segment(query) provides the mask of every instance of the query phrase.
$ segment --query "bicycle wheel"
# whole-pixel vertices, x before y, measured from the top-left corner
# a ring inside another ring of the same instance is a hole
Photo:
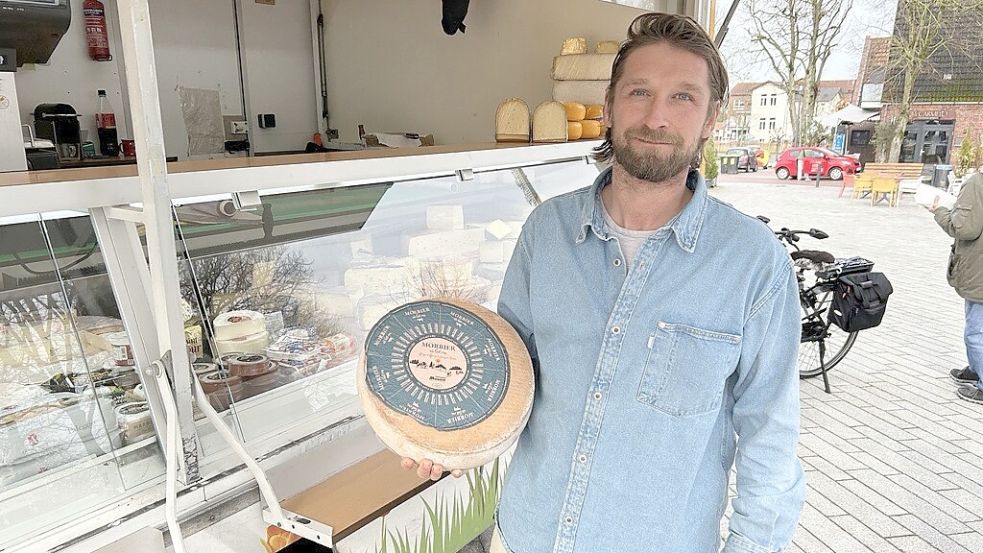
[[[820,376],[822,372],[818,338],[822,335],[825,345],[825,365],[827,372],[837,365],[846,355],[855,343],[858,332],[846,332],[835,325],[825,324],[832,296],[832,291],[821,291],[802,299],[800,310],[802,314],[802,337],[798,357],[798,367],[800,378],[806,379]]]

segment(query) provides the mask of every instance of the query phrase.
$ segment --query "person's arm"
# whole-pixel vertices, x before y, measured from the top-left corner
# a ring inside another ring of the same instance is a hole
[[[734,389],[733,423],[738,439],[735,465],[737,494],[733,501],[733,513],[723,553],[770,553],[782,551],[791,541],[804,500],[805,479],[797,454],[799,434],[799,379],[797,362],[801,325],[798,289],[795,275],[790,263],[785,265],[768,291],[757,303],[744,327],[743,348]]]
[[[950,236],[958,240],[966,240],[970,241],[978,239],[983,235],[983,175],[977,174],[966,182],[961,190],[953,209],[938,207],[933,211],[937,224]]]
[[[526,346],[532,360],[534,369],[538,372],[538,359],[534,335],[532,329],[532,316],[530,296],[530,270],[531,262],[529,238],[529,233],[523,229],[505,274],[497,308],[498,314],[508,321],[518,334]]]

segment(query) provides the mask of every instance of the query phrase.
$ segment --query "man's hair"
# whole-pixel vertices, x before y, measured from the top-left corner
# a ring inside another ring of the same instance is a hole
[[[729,88],[728,77],[725,65],[714,43],[700,25],[690,17],[682,15],[661,13],[647,13],[637,17],[629,26],[627,40],[621,44],[613,62],[612,75],[606,94],[606,111],[613,105],[614,91],[624,71],[624,63],[630,53],[643,46],[665,42],[671,45],[688,51],[701,57],[706,61],[708,68],[711,94],[709,106],[710,111],[725,104]],[[612,132],[610,126],[605,133],[605,141],[593,151],[596,161],[607,162],[613,158]],[[700,140],[700,152],[693,164],[698,167],[705,140]]]

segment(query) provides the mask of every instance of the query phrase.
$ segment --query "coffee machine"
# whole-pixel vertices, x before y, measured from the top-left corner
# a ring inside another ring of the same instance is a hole
[[[60,161],[80,160],[82,156],[79,115],[71,105],[62,103],[46,103],[36,106],[33,113],[35,134],[38,138],[50,140],[55,146]]]

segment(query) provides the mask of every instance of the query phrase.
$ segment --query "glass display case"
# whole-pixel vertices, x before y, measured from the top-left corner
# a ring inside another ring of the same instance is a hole
[[[251,191],[255,167],[228,178],[220,170],[178,174],[172,206],[186,345],[194,374],[211,404],[255,457],[263,457],[320,431],[361,419],[353,375],[366,332],[388,311],[407,301],[440,295],[464,298],[494,310],[508,263],[526,218],[542,200],[592,184],[599,170],[585,159],[593,143],[424,156],[425,160],[390,155],[373,167],[348,161],[319,163],[320,174],[302,166],[278,166],[273,175],[321,174],[301,184],[288,179],[290,187],[266,186]],[[122,304],[144,276],[127,264],[121,252],[129,241],[143,263],[147,231],[135,220],[130,234],[105,223],[108,212],[101,193],[86,196],[73,192],[79,211],[0,217],[0,527],[0,550],[119,501],[144,488],[163,488],[161,405],[146,389],[153,386],[133,346],[134,332],[153,333],[153,327],[128,328],[135,306]],[[203,479],[218,478],[240,464],[192,400],[173,389],[179,408],[192,408]],[[189,195],[187,190],[206,190],[208,197]],[[464,159],[474,170],[460,171]]]

